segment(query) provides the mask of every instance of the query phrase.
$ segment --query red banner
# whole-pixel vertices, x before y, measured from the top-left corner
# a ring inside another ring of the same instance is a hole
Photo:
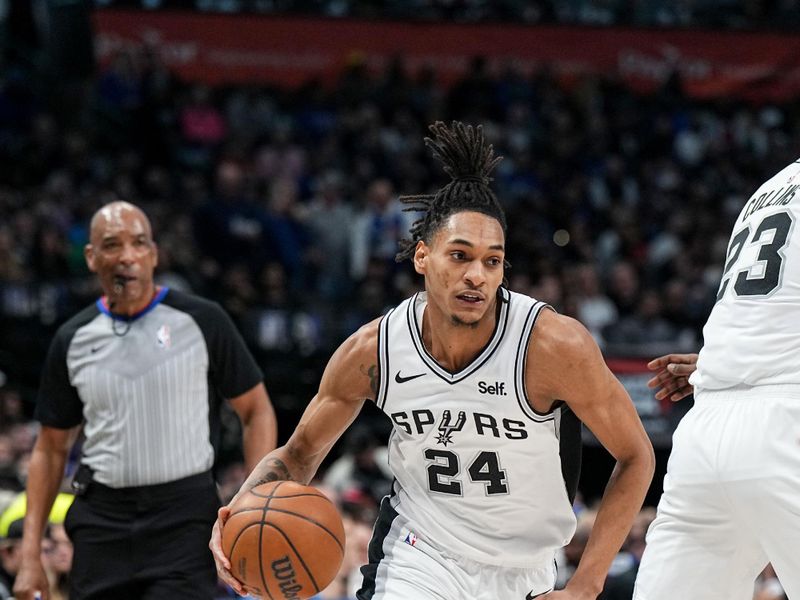
[[[630,396],[644,426],[654,446],[659,447],[670,447],[672,440],[672,435],[679,420],[692,404],[688,399],[675,403],[667,399],[659,401],[654,398],[656,390],[648,387],[647,383],[655,374],[647,368],[648,359],[634,358],[619,358],[611,357],[606,360],[608,366],[622,384]],[[585,434],[584,438],[587,443],[597,443],[591,435]]]
[[[800,94],[800,36],[762,33],[647,30],[545,26],[428,24],[270,17],[266,16],[99,10],[94,15],[99,60],[106,61],[120,48],[146,43],[158,47],[167,64],[185,79],[213,83],[273,82],[295,87],[315,76],[331,83],[349,61],[362,59],[371,69],[380,70],[395,56],[401,54],[410,73],[426,65],[434,68],[441,82],[447,84],[465,74],[472,56],[483,55],[496,73],[512,62],[525,74],[546,66],[561,78],[574,78],[587,73],[615,74],[639,91],[656,91],[675,70],[681,75],[687,92],[694,97],[735,97],[760,101],[790,99]]]

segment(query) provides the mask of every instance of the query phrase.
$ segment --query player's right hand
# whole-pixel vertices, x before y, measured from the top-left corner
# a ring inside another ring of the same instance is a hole
[[[49,600],[49,583],[41,561],[42,560],[34,560],[28,561],[24,559],[17,574],[13,588],[13,597],[17,600],[33,600],[38,599],[45,600]]]
[[[648,388],[659,388],[655,395],[656,400],[660,400],[668,397],[673,403],[693,394],[693,386],[688,382],[688,378],[697,369],[698,354],[692,353],[690,354],[671,354],[659,357],[649,362],[647,366],[651,371],[655,371],[656,375],[648,381]]]
[[[209,546],[216,564],[216,568],[219,578],[232,588],[235,592],[241,596],[248,595],[242,583],[233,576],[230,569],[231,567],[229,559],[224,553],[222,549],[222,530],[230,515],[230,511],[229,507],[225,506],[218,509],[218,517],[212,529],[212,533]]]

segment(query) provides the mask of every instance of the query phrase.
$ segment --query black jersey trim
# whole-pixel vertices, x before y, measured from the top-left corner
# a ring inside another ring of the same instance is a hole
[[[416,304],[420,293],[418,293],[409,299],[406,313],[407,323],[413,344],[423,362],[429,367],[431,371],[441,379],[452,385],[464,380],[484,365],[499,347],[507,329],[508,318],[510,311],[511,296],[508,291],[501,287],[498,291],[497,299],[500,303],[500,314],[497,319],[493,333],[488,342],[473,360],[460,370],[453,372],[442,367],[424,346],[421,335],[421,327],[416,314]]]
[[[391,505],[389,496],[385,496],[381,502],[379,514],[374,526],[373,534],[368,547],[368,563],[360,568],[363,578],[362,586],[356,594],[357,600],[372,600],[375,594],[377,574],[381,563],[385,557],[383,545],[390,532],[395,519],[399,516],[397,512]]]
[[[582,423],[568,405],[561,402],[557,410],[559,417],[556,421],[556,435],[558,439],[562,476],[570,504],[574,503],[578,487],[582,464]]]
[[[534,326],[541,312],[546,308],[552,310],[550,306],[543,302],[536,302],[530,309],[526,318],[518,344],[514,370],[514,377],[515,393],[520,408],[527,417],[536,422],[542,422],[554,419],[554,411],[557,405],[555,404],[546,414],[534,409],[529,400],[525,387],[525,375],[528,349]]]
[[[389,380],[390,380],[389,365],[388,337],[389,327],[389,319],[395,309],[393,307],[382,319],[378,328],[378,344],[377,352],[379,377],[378,392],[375,400],[376,406],[383,410],[386,402]]]

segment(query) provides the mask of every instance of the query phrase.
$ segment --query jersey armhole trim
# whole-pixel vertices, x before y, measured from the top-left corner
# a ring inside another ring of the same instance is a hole
[[[530,308],[521,333],[516,355],[514,375],[515,394],[520,407],[524,414],[533,421],[542,422],[554,419],[554,412],[558,406],[556,402],[548,413],[540,413],[532,407],[527,394],[525,383],[525,377],[528,349],[534,326],[543,309],[555,310],[544,302],[537,302]]]
[[[378,330],[377,356],[378,360],[378,373],[379,379],[375,401],[377,407],[383,410],[386,401],[389,379],[389,354],[388,350],[389,346],[388,339],[389,319],[395,309],[392,309],[381,319]]]

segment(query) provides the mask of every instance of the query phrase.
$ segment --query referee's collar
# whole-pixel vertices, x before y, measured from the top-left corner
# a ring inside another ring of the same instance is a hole
[[[155,308],[164,298],[170,289],[165,286],[157,288],[156,293],[148,305],[138,312],[131,315],[124,315],[112,313],[108,305],[108,300],[107,296],[102,296],[96,301],[96,305],[99,311],[114,319],[125,321],[133,321],[143,316]]]

